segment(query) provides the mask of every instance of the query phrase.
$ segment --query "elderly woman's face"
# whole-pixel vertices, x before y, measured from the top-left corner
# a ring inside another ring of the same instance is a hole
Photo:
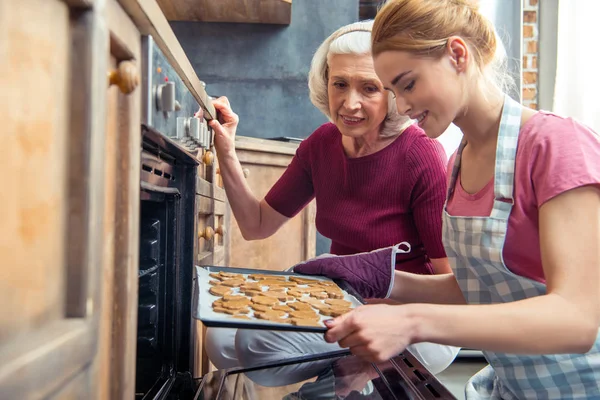
[[[371,55],[354,55],[345,54],[331,56],[328,63],[328,98],[331,118],[343,135],[353,137],[361,137],[367,134],[379,134],[382,124],[386,117],[388,106],[388,96],[375,72]]]

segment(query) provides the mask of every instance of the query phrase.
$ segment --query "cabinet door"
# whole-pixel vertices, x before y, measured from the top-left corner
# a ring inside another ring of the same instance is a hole
[[[105,179],[105,204],[103,234],[104,251],[102,312],[99,348],[101,385],[99,398],[115,400],[135,398],[138,288],[139,233],[140,137],[141,90],[139,86],[141,60],[140,33],[116,0],[107,0],[106,11],[110,42],[107,52],[108,63],[105,70],[110,86],[106,85],[102,89],[107,91],[106,104],[106,119],[104,163]]]
[[[90,49],[107,47],[108,39],[98,12],[90,8],[71,9],[68,3],[57,0],[0,0],[0,57],[3,61],[4,70],[0,77],[3,94],[0,98],[3,147],[0,168],[4,173],[0,212],[0,276],[0,392],[3,399],[97,398],[97,376],[96,360],[100,305],[102,256],[103,176],[102,164],[104,125],[103,108],[93,109],[104,102],[105,91],[96,90],[106,84],[105,71],[95,67],[106,63],[106,55]]]

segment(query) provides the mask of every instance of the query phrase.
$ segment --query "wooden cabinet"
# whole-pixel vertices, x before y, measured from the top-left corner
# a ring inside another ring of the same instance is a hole
[[[195,252],[197,265],[211,265],[222,266],[226,265],[226,245],[229,235],[225,225],[227,207],[225,191],[219,184],[218,167],[213,147],[209,150],[205,150],[199,156],[201,163],[198,167],[198,174],[196,188],[197,243]],[[194,354],[194,376],[202,376],[210,370],[209,360],[203,346],[205,342],[206,327],[199,320],[194,320],[193,341],[195,345]]]
[[[116,0],[107,0],[106,11],[109,42],[105,74],[110,82],[106,89],[106,108],[105,149],[103,156],[105,190],[104,203],[104,245],[102,313],[99,348],[100,352],[100,378],[99,397],[105,399],[131,399],[135,397],[135,384],[137,327],[140,190],[140,167],[141,61],[141,37],[136,27]]]
[[[5,67],[0,79],[3,95],[0,99],[3,124],[4,153],[0,165],[5,172],[2,191],[0,255],[1,274],[0,287],[0,389],[3,398],[12,399],[98,398],[101,387],[100,339],[103,313],[104,266],[113,256],[103,254],[111,246],[105,240],[115,232],[113,227],[104,224],[104,217],[114,215],[114,205],[105,208],[105,199],[112,196],[105,179],[115,171],[104,167],[105,141],[104,109],[106,102],[106,53],[91,51],[96,48],[108,49],[109,38],[99,14],[88,8],[90,1],[30,0],[14,1],[0,0],[0,50]]]
[[[227,222],[227,228],[229,239],[227,252],[229,255],[228,266],[274,270],[284,270],[301,261],[314,257],[316,252],[315,204],[313,200],[307,207],[281,227],[277,233],[267,239],[256,241],[247,241],[243,238],[235,220],[232,215]],[[247,137],[236,137],[236,151],[252,191],[257,198],[262,199],[273,185],[281,176],[291,161],[297,148],[297,144]]]
[[[217,1],[211,0],[158,0],[159,5],[168,19],[174,21],[189,21],[222,22],[277,24],[283,24],[287,25],[291,23],[292,0],[221,0]]]

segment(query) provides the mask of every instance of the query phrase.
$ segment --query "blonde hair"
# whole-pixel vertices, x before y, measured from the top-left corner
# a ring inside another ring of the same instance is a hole
[[[452,36],[459,36],[465,41],[473,56],[473,64],[485,80],[490,82],[505,93],[514,87],[514,82],[507,69],[507,58],[505,49],[494,28],[493,24],[479,12],[478,4],[471,0],[388,0],[377,14],[372,31],[372,50],[374,57],[386,51],[407,51],[417,55],[434,58],[440,58],[446,50],[448,39]]]
[[[332,34],[320,45],[312,59],[308,82],[311,102],[324,114],[331,120],[328,95],[328,61],[332,55],[342,54],[371,55],[371,32],[374,21],[362,21],[347,25],[337,30]],[[398,113],[393,96],[389,92],[387,114],[380,131],[380,136],[392,137],[400,134],[404,128],[412,123],[408,118]]]

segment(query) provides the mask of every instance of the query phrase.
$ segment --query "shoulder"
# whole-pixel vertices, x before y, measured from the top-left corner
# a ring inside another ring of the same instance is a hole
[[[563,150],[569,151],[569,149],[577,151],[586,150],[581,148],[583,144],[592,147],[587,150],[596,151],[600,150],[600,136],[591,129],[571,118],[560,116],[549,112],[541,111],[533,115],[522,127],[519,136],[519,148],[523,151],[542,151],[560,147]]]
[[[306,163],[311,164],[327,156],[341,139],[341,134],[334,123],[325,123],[317,128],[317,129],[301,142],[296,152],[296,157]]]
[[[445,167],[447,160],[446,154],[442,144],[437,140],[429,138],[421,128],[417,124],[413,124],[406,129],[402,134],[404,137],[405,146],[407,154],[407,158],[409,162],[415,164],[436,165],[443,165]]]
[[[520,132],[517,151],[516,172],[526,186],[530,185],[535,197],[538,206],[559,194],[571,189],[586,185],[599,185],[600,178],[600,136],[589,128],[571,118],[567,118],[545,112],[538,112],[523,125]]]

